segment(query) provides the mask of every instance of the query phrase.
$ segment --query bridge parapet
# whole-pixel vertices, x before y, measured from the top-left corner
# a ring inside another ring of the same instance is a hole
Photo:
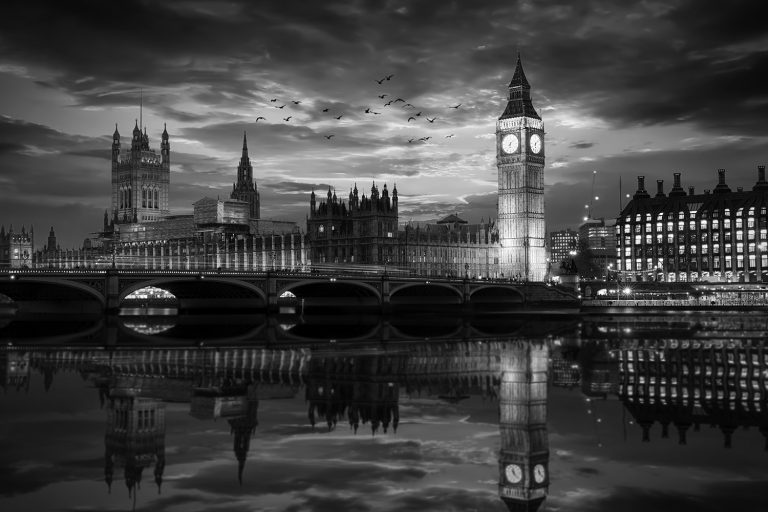
[[[292,290],[298,299],[302,293],[309,293],[308,299],[314,298],[316,306],[356,306],[388,312],[395,306],[423,305],[459,307],[469,310],[475,304],[496,302],[521,306],[550,305],[576,306],[579,300],[577,293],[542,283],[522,283],[499,280],[428,278],[413,276],[302,272],[254,272],[238,270],[211,270],[197,271],[181,270],[65,269],[0,269],[0,292],[18,303],[33,303],[41,298],[41,293],[27,293],[33,284],[48,289],[70,290],[70,296],[77,291],[86,300],[96,301],[102,311],[116,312],[127,294],[147,286],[155,286],[169,290],[186,306],[219,309],[238,308],[277,310],[281,294]]]

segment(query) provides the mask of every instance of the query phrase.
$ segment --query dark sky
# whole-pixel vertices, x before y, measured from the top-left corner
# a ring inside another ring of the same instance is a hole
[[[668,191],[674,172],[682,172],[684,187],[714,188],[718,168],[727,168],[730,187],[752,187],[760,164],[766,163],[764,122],[768,115],[768,93],[762,78],[768,71],[767,3],[750,1],[710,2],[635,2],[619,6],[607,1],[444,1],[192,1],[126,2],[5,2],[0,29],[0,224],[35,224],[38,246],[53,224],[63,246],[73,246],[99,227],[109,201],[110,139],[116,122],[126,144],[139,112],[139,90],[143,90],[143,120],[155,149],[166,122],[172,148],[171,208],[186,213],[194,201],[206,195],[227,197],[236,174],[244,130],[248,133],[250,154],[262,199],[262,217],[304,221],[312,188],[325,192],[330,185],[343,197],[354,184],[368,192],[372,182],[398,185],[402,220],[430,220],[455,212],[473,222],[495,214],[496,180],[494,130],[520,50],[534,103],[546,127],[546,216],[549,230],[578,225],[590,200],[593,170],[595,178],[593,216],[615,217],[620,204],[619,177],[625,194],[635,191],[635,176],[642,173],[651,192],[662,178]],[[385,102],[402,97],[412,108]],[[407,141],[429,136],[428,142]]]

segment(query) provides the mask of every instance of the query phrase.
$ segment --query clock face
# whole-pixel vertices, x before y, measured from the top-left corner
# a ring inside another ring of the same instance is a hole
[[[541,137],[535,133],[530,136],[529,142],[531,150],[534,154],[539,154],[542,148],[542,142]]]
[[[513,153],[517,151],[519,146],[519,142],[517,137],[513,134],[508,134],[503,137],[501,144],[502,151],[507,154]]]
[[[511,483],[519,483],[522,479],[522,470],[520,466],[515,464],[511,464],[506,466],[505,473],[507,480]]]
[[[534,472],[534,479],[536,483],[543,483],[546,478],[546,469],[542,464],[538,464],[534,466],[533,474]]]

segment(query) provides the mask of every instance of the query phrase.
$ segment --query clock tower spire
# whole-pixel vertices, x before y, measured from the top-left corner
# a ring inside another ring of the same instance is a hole
[[[499,237],[501,246],[500,271],[507,277],[518,278],[528,281],[544,281],[546,269],[545,253],[544,188],[543,174],[544,166],[544,129],[542,120],[532,104],[530,93],[531,87],[525,75],[519,54],[515,70],[509,86],[507,104],[496,125],[498,184],[498,211]]]

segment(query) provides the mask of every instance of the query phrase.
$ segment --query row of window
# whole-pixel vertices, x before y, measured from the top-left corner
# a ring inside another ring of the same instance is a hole
[[[152,208],[159,209],[159,190],[156,188],[142,187],[141,194],[141,200],[142,208]],[[133,198],[132,189],[130,185],[126,187],[120,187],[119,192],[119,201],[120,209],[127,208],[131,208],[133,204]]]
[[[674,266],[675,264],[688,265],[690,270],[698,270],[699,261],[694,258],[688,259],[688,255],[684,255],[679,258],[670,261],[656,260],[648,257],[645,261],[639,258],[634,260],[627,258],[618,260],[618,270],[634,271],[651,270],[656,270],[661,271],[666,267],[670,270],[669,266]],[[726,255],[723,259],[718,255],[711,257],[711,267],[715,270],[725,269],[733,269],[733,259],[731,255]],[[742,254],[738,254],[735,259],[736,263],[736,268],[741,270],[745,268],[745,261],[748,262],[749,269],[755,270],[757,266],[757,259],[755,254],[749,254],[747,260]],[[762,269],[768,269],[768,255],[762,254],[760,260],[760,265]],[[703,258],[700,262],[701,270],[709,270],[710,264],[710,259]]]
[[[656,220],[661,221],[665,219],[670,220],[678,219],[683,220],[687,217],[694,220],[697,216],[698,208],[694,205],[689,205],[690,210],[675,212],[661,212],[656,215]],[[711,218],[716,219],[722,217],[726,220],[731,216],[731,212],[730,208],[724,208],[721,216],[719,210],[715,210],[711,211]],[[648,222],[653,220],[653,215],[650,213],[643,214],[639,213],[634,216],[636,224],[644,221]],[[754,217],[758,209],[754,206],[747,210],[748,217]],[[736,210],[735,214],[736,218],[743,217],[744,211],[743,207]],[[700,216],[701,219],[706,219],[710,217],[710,211],[703,210]],[[768,213],[768,208],[764,207],[759,207],[759,215],[764,216]],[[631,217],[627,216],[624,221],[630,221]]]

